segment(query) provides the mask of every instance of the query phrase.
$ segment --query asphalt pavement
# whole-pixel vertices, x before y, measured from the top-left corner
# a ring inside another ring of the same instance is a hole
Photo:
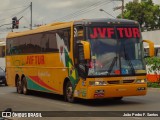
[[[160,110],[160,89],[150,88],[149,87],[148,92],[146,96],[141,96],[125,97],[120,101],[116,101],[112,99],[94,100],[84,100],[78,99],[75,103],[71,103],[65,102],[63,96],[57,95],[38,92],[33,92],[32,91],[30,95],[16,94],[16,89],[13,87],[6,87],[1,85],[0,88],[0,111],[4,111],[7,108],[12,108],[13,111],[25,113],[26,111],[29,112],[33,112],[37,113],[38,112],[42,113],[43,116],[47,113],[44,111],[48,111],[48,112],[49,116],[45,117],[39,118],[33,118],[31,119],[40,120],[58,120],[65,119],[72,120],[70,119],[85,120],[97,120],[101,119],[104,120],[108,119],[113,120],[117,119],[120,120],[131,120],[136,119],[153,120],[160,119],[159,113],[158,112],[158,117],[154,117],[153,114]],[[32,118],[11,118],[14,120],[29,120]],[[130,114],[135,114],[128,117],[119,117],[123,114],[122,113],[126,115],[132,113]],[[149,114],[153,115],[150,117],[145,117]],[[144,114],[146,116],[141,117],[140,114]],[[139,111],[139,114],[137,114],[137,111]],[[78,111],[83,111],[81,112]]]

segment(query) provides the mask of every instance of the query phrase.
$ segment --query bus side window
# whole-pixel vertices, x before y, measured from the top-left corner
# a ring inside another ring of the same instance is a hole
[[[70,29],[65,29],[63,30],[58,30],[58,33],[61,39],[63,39],[65,46],[67,46],[69,52],[70,50],[70,36],[71,34]]]
[[[160,48],[157,48],[157,57],[160,57]]]
[[[78,63],[78,49],[77,42],[84,39],[83,32],[83,26],[77,26],[75,27],[74,28],[74,50],[72,51],[74,51],[75,65],[79,64]]]
[[[144,56],[149,56],[149,48],[145,48],[144,51]]]

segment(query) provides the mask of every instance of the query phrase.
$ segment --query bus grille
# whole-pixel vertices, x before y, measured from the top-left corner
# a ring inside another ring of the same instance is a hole
[[[123,83],[133,83],[135,81],[133,80],[123,80]]]
[[[133,80],[116,80],[112,81],[107,81],[109,85],[110,84],[122,84],[133,83],[135,81]]]
[[[118,80],[114,80],[116,81],[108,81],[109,84],[120,84],[120,81]]]

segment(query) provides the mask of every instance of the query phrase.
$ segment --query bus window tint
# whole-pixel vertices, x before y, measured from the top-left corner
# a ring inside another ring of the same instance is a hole
[[[160,48],[157,48],[157,57],[160,57]]]
[[[91,54],[92,58],[91,62],[92,66],[89,71],[89,75],[102,75],[100,74],[107,75],[123,75],[121,74],[131,75],[135,73],[135,70],[144,70],[144,64],[142,60],[143,55],[141,49],[142,49],[141,38],[140,32],[138,27],[136,26],[127,26],[129,27],[123,26],[117,26],[113,27],[107,26],[98,26],[94,27],[89,27],[88,30],[89,32],[88,39],[91,45]]]
[[[63,29],[65,30],[61,29],[63,30],[58,30],[58,34],[60,37],[64,42],[65,46],[67,46],[68,50],[70,50],[70,29]]]
[[[5,46],[0,46],[0,57],[4,57],[5,55]]]
[[[70,29],[63,29],[61,30],[49,31],[36,34],[19,37],[15,38],[11,38],[7,43],[7,55],[21,54],[36,53],[43,53],[52,52],[56,52],[60,51],[58,50],[56,34],[57,32],[61,38],[64,42],[65,46],[67,46],[68,50],[70,49]]]

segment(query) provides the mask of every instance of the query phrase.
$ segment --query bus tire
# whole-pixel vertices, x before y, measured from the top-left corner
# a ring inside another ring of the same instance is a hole
[[[4,86],[8,86],[6,79],[4,84],[6,85]]]
[[[74,102],[73,89],[72,85],[70,81],[67,81],[65,88],[65,100],[72,103],[73,102]]]
[[[123,97],[116,97],[113,99],[119,101],[123,99]]]
[[[19,77],[18,77],[16,81],[16,85],[17,93],[22,94],[23,93],[22,86],[22,82]]]
[[[23,94],[25,95],[29,94],[29,91],[27,85],[26,77],[23,77],[22,80],[22,86]]]

